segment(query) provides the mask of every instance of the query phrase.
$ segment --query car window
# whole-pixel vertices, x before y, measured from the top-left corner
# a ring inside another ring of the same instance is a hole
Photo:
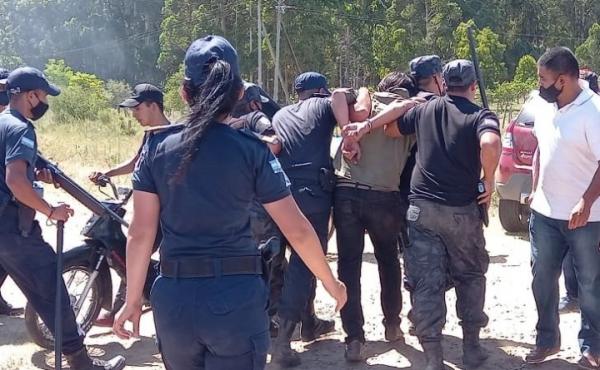
[[[535,112],[543,108],[542,106],[545,102],[536,94],[532,93],[523,106],[519,114],[516,119],[516,123],[523,125],[529,126],[533,126],[535,118]]]

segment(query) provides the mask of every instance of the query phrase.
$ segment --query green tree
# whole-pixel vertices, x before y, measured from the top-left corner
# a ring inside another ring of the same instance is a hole
[[[589,30],[587,39],[576,49],[576,54],[579,59],[581,64],[585,65],[596,71],[600,71],[600,24],[596,23],[591,26]]]
[[[475,31],[476,48],[478,55],[481,69],[487,84],[492,89],[499,83],[505,80],[507,72],[505,64],[503,60],[506,45],[501,42],[499,35],[495,33],[488,27],[478,30],[473,20],[469,20],[460,24],[454,32],[455,46],[455,54],[457,58],[471,59],[471,55],[469,45],[467,33],[469,27],[473,27]]]
[[[519,61],[515,72],[514,81],[516,81],[529,84],[534,83],[537,79],[537,63],[534,57],[530,55],[524,55]]]

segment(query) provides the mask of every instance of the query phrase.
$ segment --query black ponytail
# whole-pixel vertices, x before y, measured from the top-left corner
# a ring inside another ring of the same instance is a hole
[[[184,80],[183,88],[187,96],[190,112],[186,120],[186,125],[183,132],[184,144],[184,152],[179,166],[173,179],[179,182],[185,175],[189,166],[196,154],[204,133],[210,127],[215,124],[217,117],[231,113],[237,102],[243,85],[241,78],[232,72],[230,64],[221,60],[215,60],[205,65],[203,73],[206,77],[205,81],[199,86],[195,86],[188,80]]]

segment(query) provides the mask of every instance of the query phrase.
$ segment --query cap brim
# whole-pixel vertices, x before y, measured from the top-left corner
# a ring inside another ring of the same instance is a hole
[[[330,90],[326,87],[323,88],[324,92],[324,95],[326,95],[330,96],[331,94]]]
[[[52,84],[48,84],[48,88],[44,90],[50,95],[53,96],[57,96],[61,93],[61,89],[57,86]]]
[[[123,102],[119,104],[119,107],[126,108],[132,108],[137,106],[142,103],[141,102],[133,98],[130,98],[123,101]]]

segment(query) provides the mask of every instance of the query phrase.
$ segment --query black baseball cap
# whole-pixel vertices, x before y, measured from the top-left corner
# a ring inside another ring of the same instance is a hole
[[[258,85],[252,83],[244,82],[244,95],[243,97],[248,104],[252,101],[257,101],[263,103],[267,103],[271,100],[262,94],[262,92]]]
[[[324,89],[328,95],[329,93],[328,86],[328,82],[325,76],[319,73],[315,72],[306,72],[299,75],[295,80],[294,87],[297,92],[316,89]]]
[[[135,86],[131,97],[130,97],[119,104],[119,107],[126,108],[131,108],[135,107],[144,102],[151,102],[158,103],[162,105],[164,100],[163,94],[161,90],[155,86],[150,84],[145,83],[143,84],[139,84]]]
[[[443,71],[443,76],[447,86],[452,87],[465,87],[470,85],[477,80],[474,64],[470,60],[458,59],[450,62],[445,65]]]
[[[410,72],[413,77],[418,79],[425,78],[429,77],[442,72],[442,63],[440,57],[436,55],[428,55],[415,58],[411,60],[409,64]]]
[[[203,84],[206,78],[205,66],[208,64],[217,60],[222,60],[228,63],[231,67],[232,73],[236,76],[240,76],[240,71],[237,52],[230,42],[221,36],[209,35],[194,41],[188,48],[184,59],[185,71],[185,79],[191,82],[193,86],[197,87]]]
[[[34,90],[42,90],[52,96],[57,96],[61,92],[60,88],[50,83],[41,71],[32,67],[22,67],[14,70],[4,79],[0,80],[0,84],[5,84],[7,92],[10,94],[17,94],[23,92]]]

